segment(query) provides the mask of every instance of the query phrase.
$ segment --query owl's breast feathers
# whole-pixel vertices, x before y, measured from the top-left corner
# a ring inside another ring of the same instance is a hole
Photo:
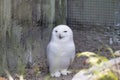
[[[72,56],[73,54],[75,54],[75,46],[73,42],[72,43],[64,43],[65,44],[55,43],[55,42],[51,42],[49,43],[48,47],[47,47],[49,50],[47,50],[50,51],[50,54],[55,56],[64,56],[64,57],[69,57],[69,56]],[[49,52],[48,52],[49,53]]]

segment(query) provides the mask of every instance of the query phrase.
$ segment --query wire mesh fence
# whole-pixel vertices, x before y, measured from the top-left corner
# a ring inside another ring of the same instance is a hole
[[[120,7],[119,9],[120,5],[120,1],[118,0],[73,0],[75,1],[71,0],[68,0],[67,5],[67,24],[73,29],[81,31],[82,36],[80,36],[78,37],[85,38],[84,42],[82,43],[86,43],[84,45],[88,46],[89,41],[91,37],[91,41],[93,42],[95,37],[99,39],[95,40],[101,43],[104,43],[110,45],[108,44],[112,44],[114,43],[118,45],[120,42],[119,37],[120,39]],[[93,45],[92,43],[91,45]]]
[[[81,24],[94,25],[112,26],[114,26],[114,24],[120,22],[120,20],[118,19],[118,15],[120,18],[119,14],[120,16],[120,11],[119,7],[120,5],[120,1],[118,0],[73,0],[75,1],[71,0],[68,0],[67,9],[67,23],[72,26],[81,25]]]

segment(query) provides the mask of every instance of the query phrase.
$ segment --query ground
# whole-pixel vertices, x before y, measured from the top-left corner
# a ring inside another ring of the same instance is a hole
[[[114,50],[112,51],[119,50],[119,46],[118,43],[113,41],[112,45],[111,43],[110,45],[110,38],[113,38],[112,32],[113,28],[109,27],[95,26],[82,26],[81,28],[77,29],[73,29],[74,37],[74,39],[76,47],[76,53],[80,52],[89,51],[96,52],[98,54],[105,56],[109,58],[111,58],[111,55],[109,50],[106,49],[109,47],[112,49]],[[73,72],[73,73],[66,76],[62,76],[58,78],[52,78],[48,76],[49,74],[48,75],[48,70],[47,68],[43,69],[43,70],[39,75],[38,73],[38,77],[35,79],[35,76],[34,78],[30,75],[34,75],[32,74],[27,76],[28,79],[29,77],[29,80],[66,80],[71,80],[72,78],[75,74],[76,73],[80,70],[88,67],[88,65],[84,64],[84,62],[85,58],[83,57],[84,58],[79,58],[75,57],[75,59],[73,63],[70,67],[70,68]],[[30,73],[29,71],[28,73]]]
[[[84,26],[79,26],[82,28],[79,28],[73,29],[75,45],[76,47],[76,55],[79,52],[89,51],[96,52],[98,54],[105,56],[109,58],[111,58],[111,55],[109,50],[106,49],[109,48],[113,49],[113,51],[118,50],[119,50],[119,43],[114,41],[113,37],[114,37],[113,33],[114,29],[110,27],[94,26],[90,26],[86,25]],[[73,72],[73,73],[66,76],[62,76],[58,78],[51,78],[49,75],[48,71],[48,67],[46,66],[41,66],[44,64],[39,62],[39,63],[34,65],[30,68],[28,70],[28,66],[26,69],[26,74],[25,72],[26,77],[25,75],[26,80],[71,80],[74,75],[80,70],[88,67],[88,65],[86,65],[84,60],[86,59],[84,57],[80,58],[75,57],[75,59],[72,65],[70,66],[70,70],[74,71]],[[110,38],[112,38],[112,43],[111,45]]]

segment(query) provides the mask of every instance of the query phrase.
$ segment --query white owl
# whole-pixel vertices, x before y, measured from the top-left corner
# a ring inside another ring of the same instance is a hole
[[[71,72],[67,70],[71,63],[72,62],[73,62],[75,55],[75,47],[73,37],[73,33],[71,29],[66,25],[59,25],[57,26],[53,29],[51,39],[47,47],[47,57],[49,68],[50,73],[52,77],[60,77],[62,75],[66,75],[70,73],[71,73]]]

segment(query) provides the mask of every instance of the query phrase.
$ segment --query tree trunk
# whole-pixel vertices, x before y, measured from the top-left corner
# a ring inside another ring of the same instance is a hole
[[[30,1],[22,0],[0,0],[0,69],[16,70],[16,67],[20,67],[17,65],[25,65],[29,62],[30,63],[40,63],[40,65],[45,67],[46,65],[46,59],[45,52],[46,46],[49,40],[51,31],[54,25],[55,15],[55,0],[28,0]],[[21,63],[23,64],[20,64]]]

